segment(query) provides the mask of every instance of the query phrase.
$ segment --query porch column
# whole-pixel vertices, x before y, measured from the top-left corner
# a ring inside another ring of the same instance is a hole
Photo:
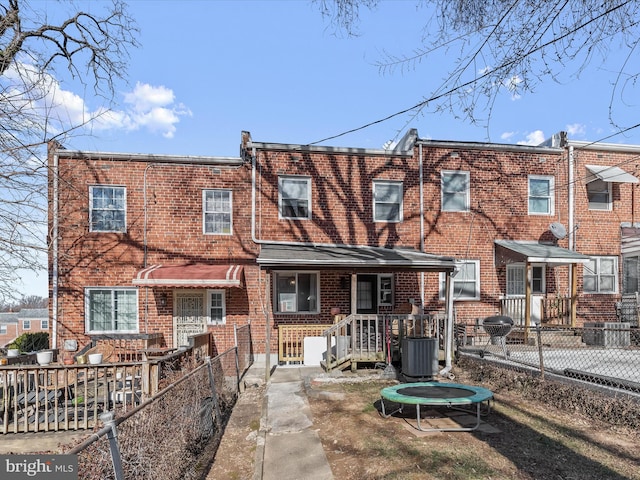
[[[531,286],[532,280],[532,267],[527,258],[525,272],[526,272],[525,293],[525,327],[530,327],[531,323],[531,294],[532,290]],[[527,335],[527,331],[525,329],[525,336]]]
[[[270,339],[271,337],[269,316],[270,305],[273,306],[269,300],[271,298],[270,293],[270,286],[271,270],[264,270],[265,280],[265,298],[263,307],[265,316],[265,383],[270,382],[270,372],[271,368],[270,361],[271,351],[270,353],[271,343]]]
[[[570,304],[571,326],[572,328],[576,326],[577,314],[576,316],[577,294],[577,263],[572,263],[570,267],[571,271],[571,281]]]

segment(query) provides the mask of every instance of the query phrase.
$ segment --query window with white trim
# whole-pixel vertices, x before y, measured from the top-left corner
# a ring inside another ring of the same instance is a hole
[[[611,256],[603,256],[599,257],[591,257],[588,263],[584,264],[583,275],[583,291],[586,293],[617,293],[617,257]]]
[[[7,333],[7,325],[1,324],[0,325],[0,335],[8,334]]]
[[[526,293],[526,266],[523,264],[508,264],[506,270],[507,277],[506,282],[506,293],[507,297],[524,297]],[[536,294],[541,294],[545,293],[545,265],[532,265],[532,278],[531,293]]]
[[[134,288],[85,288],[85,326],[87,333],[138,333],[138,291]]]
[[[49,324],[48,320],[42,320],[41,323],[41,330],[48,330],[49,326]]]
[[[119,186],[108,186],[101,185],[97,186],[90,186],[89,216],[91,232],[126,232],[126,188]]]
[[[554,212],[554,178],[551,176],[530,175],[528,181],[528,210],[529,214],[538,215],[552,215]]]
[[[441,199],[442,211],[456,212],[454,211],[462,212],[469,211],[470,199],[469,187],[470,181],[470,174],[466,171],[449,171],[445,170],[441,172]]]
[[[611,185],[609,182],[605,182],[599,179],[596,179],[586,184],[589,208],[591,210],[603,210],[607,211],[612,210],[612,205],[611,201],[612,195]]]
[[[208,321],[209,324],[214,324],[221,325],[226,323],[226,309],[225,290],[208,290],[208,305],[207,307],[209,312]]]
[[[221,189],[203,190],[203,228],[205,234],[215,234],[228,235],[232,234],[232,191]]]
[[[29,320],[23,320],[22,325],[23,330],[30,330],[31,328],[31,321]]]
[[[319,273],[315,272],[274,272],[274,303],[276,312],[281,313],[319,313]]]
[[[375,222],[392,222],[397,223],[403,221],[403,182],[393,181],[373,180],[373,214]]]
[[[393,274],[380,274],[378,278],[379,289],[379,293],[378,306],[393,306]]]
[[[454,300],[480,300],[480,260],[469,260],[465,261],[455,262],[458,269],[457,274],[452,278],[453,284],[453,296]],[[440,272],[439,276],[440,284],[440,299],[444,301],[446,292],[446,272]]]
[[[307,177],[291,176],[282,176],[278,178],[279,194],[279,219],[311,219],[311,178]]]

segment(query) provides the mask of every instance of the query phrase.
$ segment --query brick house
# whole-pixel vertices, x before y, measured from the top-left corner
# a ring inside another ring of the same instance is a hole
[[[0,346],[4,347],[13,342],[16,338],[25,333],[35,333],[43,331],[49,331],[49,313],[47,308],[33,308],[29,309],[22,309],[17,312],[0,312]]]
[[[232,344],[233,326],[251,323],[255,353],[275,355],[280,347],[273,340],[285,325],[332,325],[337,314],[406,314],[417,306],[425,311],[444,311],[461,324],[510,308],[521,323],[544,321],[550,299],[565,298],[564,321],[580,323],[594,311],[610,314],[620,297],[616,270],[615,289],[607,292],[606,260],[587,256],[620,257],[624,239],[635,235],[633,185],[615,179],[581,175],[584,166],[620,166],[634,156],[632,147],[611,152],[572,142],[560,135],[541,147],[423,140],[411,129],[393,150],[380,150],[256,142],[243,131],[239,157],[196,157],[72,151],[51,143],[49,153],[50,246],[51,309],[54,344],[75,339],[81,347],[101,338],[160,336],[165,346],[182,346],[190,333],[213,331],[219,352]],[[593,226],[594,236],[588,240],[586,225]],[[615,268],[634,262],[617,260]],[[590,271],[583,281],[583,265]]]

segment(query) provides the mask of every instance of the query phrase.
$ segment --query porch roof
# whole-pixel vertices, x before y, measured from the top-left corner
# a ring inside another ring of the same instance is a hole
[[[587,183],[597,178],[605,182],[616,183],[640,183],[639,179],[633,175],[616,166],[608,166],[586,165],[586,167],[593,176],[592,178],[587,178]]]
[[[196,264],[173,265],[152,265],[138,272],[133,280],[133,284],[145,286],[162,286],[183,287],[190,286],[219,288],[224,287],[240,287],[242,283],[243,266],[239,265],[231,264],[218,265],[202,264],[194,263]]]
[[[580,253],[550,244],[533,241],[495,240],[496,247],[496,264],[502,264],[513,263],[525,261],[532,263],[540,263],[566,265],[580,263],[587,263],[591,258]]]
[[[386,269],[424,271],[452,271],[456,269],[453,257],[432,255],[412,249],[338,245],[331,246],[321,245],[275,244],[262,244],[257,261],[261,268],[321,268],[344,269]]]

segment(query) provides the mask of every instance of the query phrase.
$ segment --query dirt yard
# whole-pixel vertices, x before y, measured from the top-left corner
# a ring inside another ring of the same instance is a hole
[[[511,389],[493,385],[481,384],[495,392],[495,401],[490,412],[476,432],[456,432],[422,433],[411,426],[415,419],[411,412],[385,419],[379,413],[380,389],[392,383],[381,380],[361,382],[349,381],[348,373],[343,379],[328,380],[324,377],[313,382],[308,393],[314,423],[313,428],[318,430],[336,480],[396,479],[533,479],[599,479],[640,479],[640,437],[638,429],[613,425],[579,413],[580,408],[560,409],[535,399],[525,398]],[[252,479],[263,387],[247,390],[241,397],[238,407],[231,419],[207,479],[226,480]],[[455,382],[477,384],[477,377],[457,370]],[[425,411],[423,426],[443,413],[445,411]],[[634,406],[627,413],[638,410]]]

